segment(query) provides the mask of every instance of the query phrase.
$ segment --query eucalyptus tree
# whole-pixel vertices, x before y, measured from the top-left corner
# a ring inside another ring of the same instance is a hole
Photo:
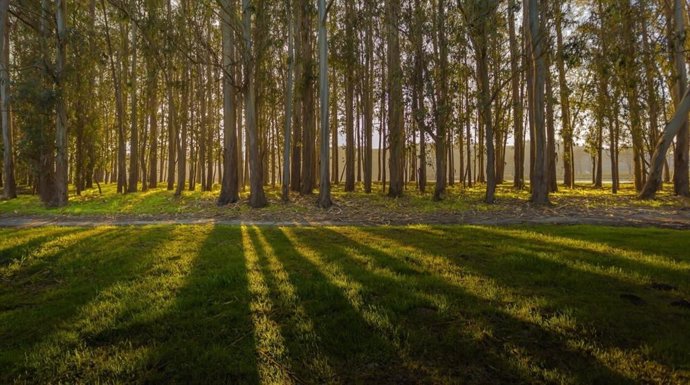
[[[534,123],[533,131],[535,135],[532,139],[535,143],[535,159],[531,174],[531,201],[536,204],[548,204],[547,163],[545,147],[546,146],[545,109],[544,92],[546,69],[544,63],[544,28],[541,19],[537,0],[525,0],[525,6],[527,10],[527,20],[528,24],[525,29],[528,33],[533,74],[532,79],[533,83],[529,85],[533,90],[533,101],[531,105],[533,109]]]
[[[672,18],[673,32],[670,40],[673,48],[674,88],[673,92],[676,96],[677,105],[673,118],[665,127],[656,145],[650,164],[647,180],[639,195],[643,199],[653,199],[662,184],[662,175],[667,152],[676,138],[674,157],[674,190],[677,195],[687,195],[688,161],[687,155],[688,115],[690,108],[690,90],[687,86],[687,76],[685,60],[683,52],[686,38],[685,25],[684,3],[680,0],[673,0]]]
[[[462,9],[463,16],[468,29],[468,34],[475,53],[477,78],[477,85],[479,120],[483,127],[487,160],[486,165],[486,187],[485,202],[494,204],[495,198],[496,182],[494,140],[494,130],[491,107],[492,101],[491,88],[489,80],[488,53],[489,37],[491,33],[492,21],[495,16],[498,5],[498,0],[466,0]]]
[[[137,24],[135,20],[139,6],[136,0],[130,0],[130,27],[131,41],[130,45],[131,65],[130,85],[131,89],[130,98],[131,96],[131,117],[130,121],[131,125],[130,136],[130,159],[129,178],[127,192],[136,192],[138,188],[139,172],[138,162],[139,158],[138,103],[138,73],[137,69],[138,59],[138,47]]]
[[[402,76],[400,41],[398,23],[401,11],[400,0],[386,0],[385,22],[386,26],[387,53],[388,122],[389,134],[388,139],[390,146],[390,157],[389,161],[390,177],[388,196],[393,197],[399,197],[403,195],[404,185],[404,144],[405,138],[403,97],[402,86],[403,74]]]
[[[63,81],[65,76],[67,35],[66,14],[65,0],[56,0],[55,8],[56,38],[57,42],[55,71],[54,80],[57,97],[55,102],[56,116],[55,142],[56,154],[55,181],[55,193],[51,205],[58,207],[67,205],[68,201],[68,155],[69,146],[67,132],[67,126],[66,95]]]
[[[294,44],[294,19],[291,2],[293,0],[285,0],[285,6],[288,34],[287,52],[288,66],[286,80],[285,100],[284,123],[284,132],[283,139],[284,143],[283,152],[283,163],[282,186],[281,197],[284,202],[289,202],[289,196],[290,174],[291,157],[290,159],[292,128],[292,119],[294,95],[294,79],[295,67]]]
[[[223,171],[220,194],[218,200],[219,206],[237,202],[239,198],[239,189],[237,143],[236,111],[234,67],[236,61],[235,54],[235,38],[233,26],[233,20],[236,16],[236,11],[233,0],[222,0],[220,4],[221,27],[222,33],[222,63],[223,69],[222,73],[223,107]]]
[[[330,140],[329,113],[328,50],[327,20],[328,8],[327,10],[326,0],[319,0],[318,29],[319,65],[320,109],[320,187],[318,204],[322,208],[329,208],[332,204],[330,188],[329,149]]]
[[[260,208],[267,205],[267,201],[264,190],[263,179],[263,172],[260,161],[259,142],[256,113],[256,97],[255,80],[256,68],[254,67],[256,55],[255,47],[253,43],[253,35],[261,32],[264,26],[258,26],[262,29],[256,30],[257,26],[252,27],[252,13],[256,11],[257,4],[253,4],[251,0],[242,0],[242,36],[243,42],[241,51],[242,55],[244,82],[243,86],[244,90],[244,100],[245,128],[247,133],[248,143],[249,162],[250,194],[249,202],[251,207],[256,208]]]
[[[9,0],[0,0],[0,97],[3,152],[3,174],[2,172],[3,191],[5,199],[12,199],[17,197],[14,166],[14,153],[13,134],[11,126],[10,113],[10,89],[9,84],[10,80],[9,63],[9,45],[10,41],[9,36]]]

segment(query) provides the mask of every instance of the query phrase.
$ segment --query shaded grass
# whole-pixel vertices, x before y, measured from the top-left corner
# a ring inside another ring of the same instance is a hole
[[[136,227],[1,229],[0,237],[0,383],[111,383],[233,384],[240,383],[366,383],[389,384],[422,383],[556,383],[560,384],[687,383],[690,379],[690,311],[670,304],[679,299],[690,299],[690,232],[582,226],[564,227],[510,227],[452,226],[300,228],[294,227],[150,226]],[[654,289],[652,283],[662,283],[674,288],[668,291]]]

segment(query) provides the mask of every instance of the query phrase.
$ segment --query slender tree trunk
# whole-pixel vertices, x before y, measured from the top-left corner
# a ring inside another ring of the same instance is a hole
[[[546,149],[545,150],[546,139],[544,109],[544,88],[545,72],[543,42],[544,38],[543,27],[539,19],[538,1],[534,0],[526,0],[529,14],[529,37],[531,44],[532,62],[532,66],[534,73],[532,86],[534,90],[533,95],[534,100],[533,104],[535,125],[534,126],[535,158],[534,167],[531,174],[531,186],[532,190],[531,197],[532,202],[536,204],[543,204],[548,203],[547,168]]]
[[[250,187],[250,197],[249,202],[251,207],[256,208],[260,208],[266,206],[267,202],[263,188],[263,174],[260,160],[258,130],[256,120],[256,101],[255,78],[256,72],[254,56],[254,50],[251,27],[251,15],[253,8],[251,4],[251,0],[242,0],[243,23],[242,27],[244,43],[243,46],[243,59],[245,79],[245,126],[247,133],[248,142]]]
[[[449,114],[448,95],[448,47],[445,28],[445,7],[444,0],[438,0],[438,7],[437,11],[438,19],[438,40],[439,62],[439,84],[437,120],[436,141],[436,180],[433,199],[437,201],[442,199],[446,189],[446,169],[447,165],[446,158],[446,154],[447,118]]]
[[[14,148],[11,122],[10,115],[10,90],[9,83],[10,79],[9,66],[9,42],[9,0],[0,0],[0,92],[1,116],[3,142],[3,171],[2,176],[3,188],[3,192],[5,199],[12,199],[17,197],[13,154]]]
[[[151,142],[149,150],[149,161],[148,182],[149,188],[156,188],[158,181],[158,128],[158,110],[159,106],[158,91],[158,69],[155,68],[151,70],[151,78],[149,81],[149,90],[150,94],[149,99],[149,122]]]
[[[570,91],[567,83],[564,56],[562,29],[563,19],[562,0],[557,0],[555,7],[556,53],[556,64],[558,71],[559,90],[561,113],[561,135],[564,145],[562,155],[564,171],[564,185],[569,188],[574,188],[575,179],[574,172],[574,159],[572,159],[574,138],[571,124],[569,95]]]
[[[183,66],[181,111],[180,123],[181,127],[179,141],[178,152],[177,175],[177,184],[174,195],[177,197],[181,196],[185,186],[187,166],[187,148],[189,116],[189,96],[190,80],[188,64],[186,60]]]
[[[301,12],[302,12],[300,33],[301,32],[300,56],[304,63],[302,82],[300,88],[302,94],[301,99],[302,117],[302,160],[301,183],[301,194],[306,195],[313,194],[314,182],[315,128],[314,95],[313,56],[312,43],[312,7],[309,1],[302,0]]]
[[[293,108],[293,78],[295,70],[294,45],[294,30],[293,17],[291,7],[291,0],[286,0],[285,2],[288,24],[287,22],[288,32],[288,68],[286,84],[285,101],[285,111],[284,115],[285,119],[284,136],[282,188],[282,192],[281,197],[284,202],[289,202],[290,170],[291,128]]]
[[[56,8],[57,48],[55,84],[57,93],[56,104],[56,121],[55,144],[56,151],[55,192],[54,199],[52,203],[53,206],[60,207],[67,205],[68,201],[68,151],[67,122],[66,104],[65,101],[66,93],[63,87],[66,54],[67,32],[65,10],[65,0],[56,0]]]
[[[386,15],[386,24],[388,48],[387,58],[388,62],[388,111],[389,141],[391,147],[389,164],[390,170],[390,183],[388,195],[392,197],[399,197],[403,195],[404,185],[403,179],[404,165],[404,112],[402,88],[403,76],[402,72],[398,23],[400,15],[400,0],[387,0]]]
[[[555,100],[553,90],[551,72],[551,53],[547,51],[545,61],[546,70],[545,77],[546,103],[546,117],[547,139],[547,181],[549,192],[553,193],[558,191],[556,159],[556,142],[555,129],[554,106],[554,102]]]
[[[673,55],[674,59],[675,75],[673,91],[676,96],[675,100],[680,100],[687,88],[687,76],[685,51],[686,41],[685,14],[685,2],[682,0],[674,0],[673,17],[673,22],[675,29],[675,34],[673,37]],[[680,127],[676,136],[676,140],[674,154],[674,171],[673,178],[675,194],[681,196],[690,196],[689,180],[689,132],[687,119],[686,115],[686,120]]]
[[[131,120],[130,143],[130,158],[129,179],[127,193],[136,192],[138,188],[139,171],[138,162],[139,139],[138,126],[138,111],[137,88],[138,75],[137,72],[137,28],[135,20],[130,20],[131,46],[131,74],[130,78],[131,90]],[[131,6],[132,18],[136,10],[136,2],[131,0]]]
[[[332,204],[330,190],[329,159],[329,95],[328,72],[328,42],[326,21],[327,17],[326,0],[319,0],[319,33],[318,37],[319,57],[319,61],[320,111],[320,179],[319,206],[322,208],[329,208]]]
[[[231,24],[235,11],[233,5],[235,0],[222,0],[221,18],[223,66],[223,171],[221,185],[221,191],[218,200],[218,205],[225,205],[237,202],[239,198],[239,186],[238,169],[236,113],[234,70],[235,61],[234,38],[234,32]]]

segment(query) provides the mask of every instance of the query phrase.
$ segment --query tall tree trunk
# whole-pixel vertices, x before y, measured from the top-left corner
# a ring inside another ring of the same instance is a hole
[[[400,14],[400,0],[387,0],[386,17],[388,73],[388,116],[390,155],[389,165],[390,171],[390,183],[388,195],[392,197],[399,197],[403,195],[404,185],[403,179],[404,165],[404,112],[402,88],[403,76],[401,66],[401,58],[398,25]]]
[[[56,12],[55,16],[57,31],[57,47],[55,83],[57,96],[56,101],[56,121],[55,144],[56,151],[55,186],[55,193],[52,204],[53,206],[60,207],[67,205],[68,201],[68,151],[67,122],[66,104],[65,101],[66,93],[63,86],[66,55],[67,32],[65,10],[65,0],[56,0]]]
[[[165,72],[165,77],[167,90],[168,106],[168,153],[167,176],[167,190],[170,191],[174,189],[175,177],[175,169],[178,141],[177,118],[176,114],[177,114],[173,90],[175,77],[171,74],[172,71],[173,63],[168,63],[169,67]],[[167,0],[167,20],[168,24],[172,24],[172,9],[171,0]],[[166,44],[167,49],[171,49],[169,40]]]
[[[285,111],[284,116],[285,120],[284,135],[283,163],[282,186],[282,192],[281,197],[284,202],[289,202],[290,170],[291,130],[293,107],[293,78],[295,70],[294,43],[294,33],[293,14],[291,8],[291,0],[286,0],[285,2],[288,24],[287,22],[288,32],[288,68],[286,84],[285,101]]]
[[[237,202],[239,198],[239,187],[238,168],[236,114],[234,70],[235,60],[234,35],[232,24],[232,18],[235,13],[234,0],[223,0],[221,12],[223,80],[223,170],[221,185],[221,191],[218,200],[218,205],[224,205]]]
[[[302,0],[301,12],[302,12],[300,33],[301,32],[300,56],[304,63],[302,83],[300,89],[302,93],[301,99],[302,117],[302,160],[301,183],[301,194],[306,195],[313,194],[314,182],[315,128],[314,93],[313,59],[312,40],[312,6],[310,2]]]
[[[355,45],[357,41],[354,30],[355,19],[352,8],[355,6],[354,2],[345,2],[345,12],[346,28],[345,55],[346,66],[345,81],[345,138],[346,142],[345,157],[345,192],[351,192],[355,190],[355,169],[356,165],[354,117],[354,105],[355,71],[357,58],[355,52]]]
[[[367,2],[366,30],[365,51],[365,68],[363,96],[364,128],[364,140],[365,144],[364,159],[364,189],[365,193],[371,193],[372,189],[373,159],[373,87],[374,87],[373,80],[373,54],[374,44],[373,37],[372,2]]]
[[[676,96],[674,99],[679,101],[687,88],[687,77],[685,47],[686,40],[685,15],[685,2],[681,0],[674,0],[673,17],[673,24],[675,28],[675,34],[673,37],[673,55],[674,59],[675,75],[673,91]],[[689,180],[689,132],[687,119],[686,115],[686,121],[680,127],[677,133],[674,154],[674,171],[673,178],[675,194],[681,196],[690,196]]]
[[[254,46],[252,36],[252,19],[251,15],[253,8],[250,0],[242,0],[242,6],[243,20],[242,27],[244,43],[243,46],[243,54],[245,94],[245,106],[244,110],[245,114],[245,127],[247,132],[249,160],[250,196],[249,202],[251,207],[256,208],[266,207],[267,203],[263,187],[263,175],[260,156],[256,111],[256,101],[255,78],[256,74]]]
[[[178,149],[177,178],[177,184],[174,195],[177,197],[181,196],[183,189],[184,191],[187,169],[187,149],[189,117],[189,90],[191,86],[190,84],[189,67],[186,59],[183,65],[181,107],[180,127],[181,126]]]
[[[547,146],[547,179],[548,189],[550,193],[558,192],[556,162],[556,144],[555,129],[554,106],[555,99],[554,97],[551,73],[551,55],[550,50],[548,47],[545,59],[546,74],[545,72],[546,110]]]
[[[139,148],[138,119],[137,80],[138,80],[137,67],[137,26],[135,21],[131,19],[130,22],[131,44],[131,74],[130,78],[131,90],[131,120],[130,143],[130,158],[129,179],[127,192],[136,192],[138,188],[139,171],[138,162],[139,157],[138,152]],[[130,17],[133,18],[137,9],[136,1],[131,0],[131,13]]]
[[[570,113],[570,103],[569,99],[570,91],[567,82],[564,55],[562,31],[563,17],[562,4],[562,0],[557,0],[554,7],[555,11],[556,49],[556,64],[558,71],[559,90],[561,113],[561,135],[564,145],[562,155],[564,171],[564,185],[570,188],[574,188],[575,181],[574,168],[574,159],[572,159],[574,141]]]
[[[529,37],[531,45],[532,62],[532,66],[534,73],[532,86],[534,90],[533,95],[534,101],[531,106],[534,108],[535,158],[534,167],[531,174],[531,199],[534,204],[543,204],[548,203],[547,169],[546,148],[546,135],[544,111],[544,93],[545,73],[543,41],[544,36],[542,23],[540,21],[538,5],[537,0],[526,0],[529,14]]]
[[[13,154],[14,148],[11,122],[10,115],[10,90],[9,83],[10,79],[9,66],[9,42],[9,0],[0,0],[0,92],[1,118],[3,141],[3,171],[2,175],[3,189],[3,194],[5,199],[12,199],[17,197]]]
[[[438,20],[437,24],[438,36],[439,66],[438,99],[436,133],[436,180],[433,199],[436,201],[441,200],[446,190],[446,169],[447,165],[446,158],[446,148],[447,124],[449,112],[448,97],[448,47],[445,28],[445,7],[444,0],[438,0],[438,7],[437,12]]]
[[[329,160],[329,95],[328,72],[328,42],[326,21],[327,17],[326,0],[319,0],[319,27],[318,31],[319,63],[320,109],[320,179],[319,206],[322,208],[328,208],[332,205],[330,189]]]
[[[158,89],[158,68],[153,68],[150,73],[149,88],[149,122],[151,142],[149,150],[149,161],[148,182],[149,188],[156,188],[158,183],[158,110],[159,106]],[[156,64],[150,64],[153,66]]]

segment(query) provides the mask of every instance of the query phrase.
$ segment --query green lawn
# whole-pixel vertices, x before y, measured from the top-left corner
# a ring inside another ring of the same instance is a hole
[[[297,228],[289,227],[156,226],[142,227],[0,229],[0,384],[109,384],[113,383],[220,384],[366,383],[371,384],[460,383],[478,384],[519,383],[605,384],[630,383],[688,384],[690,380],[690,310],[682,299],[690,301],[690,231],[593,227],[492,227],[458,226]]]
[[[243,203],[226,207],[217,207],[216,202],[219,192],[219,186],[215,186],[212,192],[184,191],[181,197],[176,197],[164,187],[128,194],[117,194],[115,184],[102,185],[102,194],[96,189],[86,190],[79,197],[70,189],[69,205],[61,208],[44,207],[38,196],[22,194],[18,199],[0,201],[0,215],[11,216],[36,215],[97,216],[146,216],[177,215],[215,217],[241,217],[252,214],[247,202],[249,190],[241,193]],[[433,184],[429,183],[426,194],[419,193],[413,184],[409,185],[404,197],[390,200],[381,190],[381,184],[375,184],[373,194],[364,194],[359,184],[355,193],[344,193],[342,184],[333,186],[332,194],[335,204],[348,212],[357,209],[365,213],[385,211],[395,213],[456,213],[470,210],[479,211],[499,210],[527,202],[531,198],[528,190],[515,191],[509,183],[497,186],[497,205],[484,204],[485,185],[464,188],[457,184],[448,188],[445,199],[439,203],[432,200]],[[558,207],[569,207],[609,208],[619,206],[649,208],[675,208],[689,205],[681,198],[672,196],[670,188],[660,192],[657,199],[652,201],[642,201],[635,199],[637,193],[631,184],[624,184],[617,195],[612,195],[609,188],[596,189],[583,185],[571,190],[563,188],[551,196],[551,201]],[[293,194],[290,205],[283,204],[280,199],[280,187],[265,186],[270,205],[260,212],[282,216],[296,214],[319,214],[324,212],[316,207],[316,196],[301,197]]]

